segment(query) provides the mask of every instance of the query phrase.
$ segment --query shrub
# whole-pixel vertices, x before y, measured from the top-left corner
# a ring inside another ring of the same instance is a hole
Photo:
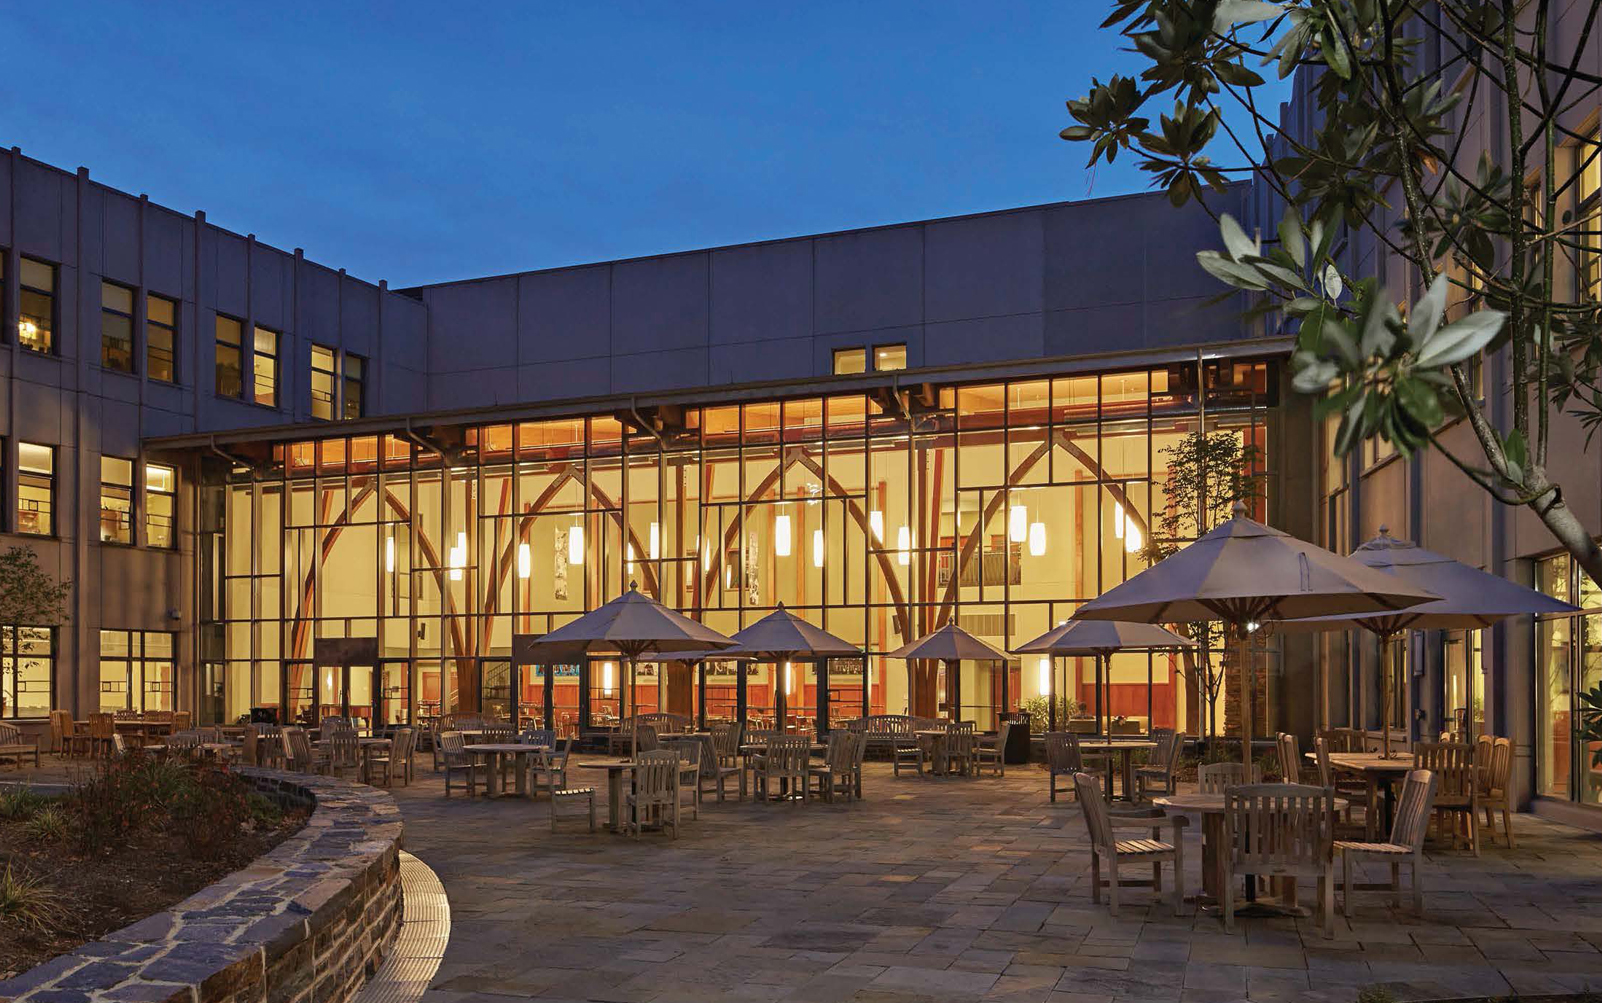
[[[9,862],[4,872],[0,874],[0,920],[17,925],[41,929],[52,924],[61,911],[52,889],[36,877],[15,872]]]
[[[1032,734],[1044,733],[1049,728],[1049,710],[1047,697],[1037,696],[1023,699],[1019,704],[1019,709],[1030,714],[1030,729]],[[1059,695],[1057,699],[1057,719],[1059,728],[1066,728],[1066,723],[1079,709],[1079,703],[1071,697]]]
[[[23,825],[24,834],[29,841],[37,843],[59,842],[66,839],[70,830],[71,821],[67,812],[58,805],[49,805],[38,810]]]
[[[121,843],[151,822],[161,806],[154,785],[157,776],[149,759],[138,754],[110,759],[94,774],[76,783],[67,799],[68,809],[76,822],[80,850],[89,853],[98,852]]]
[[[247,821],[253,818],[248,785],[239,777],[224,769],[194,770],[191,783],[179,787],[170,808],[173,826],[191,856],[202,859],[214,858],[223,848],[238,837]]]
[[[46,798],[24,785],[13,785],[0,792],[0,818],[15,821],[25,821],[46,803]]]

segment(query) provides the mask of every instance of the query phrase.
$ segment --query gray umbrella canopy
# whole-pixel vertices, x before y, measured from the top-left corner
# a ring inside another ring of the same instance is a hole
[[[890,658],[914,660],[962,661],[1005,661],[1009,658],[1006,653],[981,640],[953,622],[926,636],[916,639],[885,655]]]
[[[632,660],[649,653],[667,655],[679,651],[701,651],[731,647],[735,642],[718,632],[672,610],[639,592],[632,581],[628,591],[601,606],[529,643],[527,650],[530,657],[548,660],[553,663],[576,659],[590,652],[617,652]]]
[[[1440,596],[1435,600],[1400,610],[1362,615],[1317,617],[1282,622],[1280,628],[1286,631],[1362,628],[1384,636],[1411,629],[1428,630],[1480,629],[1511,616],[1578,612],[1580,608],[1392,536],[1384,526],[1378,536],[1362,545],[1350,555],[1355,560]]]
[[[1514,615],[1577,612],[1579,608],[1392,536],[1383,526],[1378,536],[1360,546],[1351,556],[1354,560],[1415,586],[1429,590],[1441,598],[1404,609],[1368,614],[1315,617],[1280,622],[1280,630],[1300,632],[1351,629],[1365,629],[1379,638],[1383,655],[1388,658],[1392,638],[1408,629],[1470,630],[1482,628]],[[1382,725],[1382,755],[1390,755],[1391,671],[1381,669],[1381,702],[1386,724]]]
[[[728,656],[765,660],[777,660],[861,656],[862,649],[824,630],[789,612],[781,603],[776,611],[732,635],[734,646],[723,653]]]
[[[1344,557],[1247,518],[1242,504],[1236,503],[1234,517],[1181,550],[1077,609],[1074,618],[1168,623],[1219,620],[1238,626],[1248,622],[1389,611],[1412,607],[1441,597],[1434,593],[1348,557]]]
[[[1195,647],[1195,642],[1155,624],[1104,620],[1071,620],[1012,650],[1018,654],[1048,654],[1062,656],[1106,656],[1118,651]]]
[[[1442,597],[1349,557],[1339,555],[1247,518],[1244,503],[1235,502],[1232,518],[1191,544],[1077,609],[1075,619],[1131,620],[1149,623],[1222,621],[1228,624],[1239,667],[1253,662],[1246,636],[1253,623],[1311,617],[1395,611]],[[1240,686],[1243,763],[1251,766],[1252,685]]]

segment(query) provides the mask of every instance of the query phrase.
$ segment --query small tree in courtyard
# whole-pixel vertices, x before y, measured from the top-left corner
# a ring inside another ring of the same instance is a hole
[[[0,553],[0,624],[22,626],[55,626],[67,619],[67,602],[70,592],[70,582],[57,582],[40,567],[35,552],[30,548],[13,546]],[[0,717],[5,709],[5,693],[0,689]]]
[[[1238,434],[1226,431],[1188,433],[1159,453],[1167,469],[1163,488],[1166,504],[1157,520],[1159,532],[1152,535],[1140,555],[1152,565],[1178,551],[1185,540],[1202,536],[1230,517],[1235,501],[1249,503],[1262,495],[1263,481],[1257,447],[1243,442]],[[1224,681],[1224,672],[1214,663],[1213,650],[1223,642],[1221,633],[1213,622],[1203,621],[1180,625],[1180,632],[1197,643],[1197,649],[1181,652],[1181,663],[1203,701],[1201,726],[1208,745],[1217,736],[1216,706]]]
[[[1234,177],[1256,177],[1287,205],[1274,247],[1265,248],[1228,215],[1219,218],[1223,250],[1198,254],[1201,265],[1225,284],[1250,295],[1253,314],[1296,330],[1295,387],[1322,396],[1321,412],[1341,415],[1335,445],[1342,456],[1366,438],[1381,436],[1404,454],[1434,447],[1499,503],[1529,507],[1592,580],[1602,586],[1602,552],[1571,508],[1548,465],[1552,412],[1567,409],[1593,433],[1602,422],[1602,206],[1596,194],[1602,143],[1578,129],[1602,82],[1583,68],[1602,3],[1560,4],[1544,0],[1113,0],[1104,28],[1116,28],[1147,63],[1137,78],[1116,76],[1067,104],[1074,121],[1061,138],[1092,144],[1090,165],[1128,150],[1177,207]],[[1280,131],[1277,100],[1261,98],[1268,68],[1283,78],[1305,67],[1311,74],[1305,134]],[[1345,256],[1348,235],[1362,230],[1426,292],[1409,306],[1373,277],[1374,263]],[[1476,385],[1476,364],[1506,347],[1509,420],[1498,423]],[[1448,448],[1437,434],[1444,420],[1466,415],[1473,445]],[[1239,110],[1244,127],[1234,129],[1221,115],[1225,106]],[[1228,165],[1209,158],[1210,144],[1232,150]],[[1486,150],[1476,166],[1464,148]]]

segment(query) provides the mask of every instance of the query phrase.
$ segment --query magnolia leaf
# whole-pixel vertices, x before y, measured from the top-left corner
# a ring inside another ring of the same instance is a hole
[[[1282,247],[1299,268],[1305,268],[1307,250],[1300,219],[1295,208],[1288,206],[1279,225],[1279,234]]]
[[[1503,445],[1504,456],[1508,461],[1521,467],[1528,462],[1528,449],[1526,440],[1522,431],[1515,429],[1506,438]]]
[[[1429,386],[1419,380],[1400,378],[1395,382],[1395,392],[1397,399],[1405,411],[1425,428],[1431,428],[1439,424],[1445,417],[1436,392]]]
[[[1475,355],[1495,338],[1503,325],[1505,314],[1495,310],[1482,310],[1441,328],[1419,349],[1414,364],[1420,368],[1437,368],[1461,362]]]
[[[1245,257],[1257,256],[1260,252],[1257,244],[1246,236],[1239,224],[1233,217],[1226,213],[1220,218],[1220,228],[1222,239],[1231,257],[1238,261]]]
[[[1344,288],[1343,281],[1338,269],[1332,263],[1325,266],[1323,277],[1323,285],[1326,296],[1332,300],[1340,298]]]
[[[1238,263],[1216,251],[1200,251],[1196,256],[1198,263],[1210,274],[1227,284],[1240,288],[1264,291],[1268,290],[1268,284],[1256,270],[1249,266]]]
[[[1394,346],[1395,338],[1386,322],[1387,318],[1386,302],[1382,297],[1369,302],[1368,310],[1363,319],[1363,327],[1359,343],[1359,352],[1362,357],[1367,358],[1377,356],[1388,358]]]
[[[1414,345],[1424,345],[1436,331],[1444,315],[1448,281],[1444,274],[1438,274],[1425,294],[1414,306],[1408,320],[1408,333]]]
[[[1255,0],[1223,0],[1217,6],[1214,23],[1214,31],[1220,34],[1226,34],[1233,25],[1256,23],[1274,18],[1284,13],[1284,9],[1276,4]]]
[[[1349,371],[1361,370],[1361,357],[1356,342],[1339,319],[1326,317],[1323,326],[1323,337],[1332,344],[1342,357]]]

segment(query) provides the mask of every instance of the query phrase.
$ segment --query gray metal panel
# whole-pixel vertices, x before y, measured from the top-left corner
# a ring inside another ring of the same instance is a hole
[[[710,314],[709,295],[709,255],[700,253],[622,263],[613,267],[613,339],[612,350],[618,357],[631,353],[704,347],[707,343]]]
[[[922,229],[906,226],[825,237],[815,239],[815,271],[814,328],[819,333],[874,330],[923,323],[923,248]]]
[[[611,352],[611,270],[606,267],[591,267],[523,275],[518,280],[518,315],[519,361],[524,363],[604,356]]]
[[[714,344],[797,338],[813,333],[812,242],[806,239],[716,251],[711,256],[711,339]]]
[[[927,321],[932,322],[1031,313],[1037,314],[1042,309],[1044,272],[1044,212],[1016,212],[990,216],[932,223],[925,226],[925,290]]]

